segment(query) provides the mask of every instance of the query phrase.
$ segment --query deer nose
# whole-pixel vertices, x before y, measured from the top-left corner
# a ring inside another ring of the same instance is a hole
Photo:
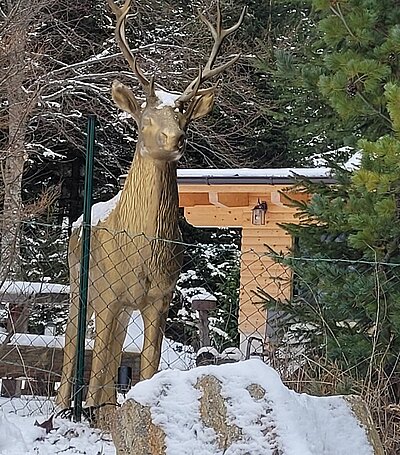
[[[159,144],[164,147],[173,150],[180,149],[184,146],[185,137],[184,133],[181,131],[177,132],[161,132],[159,138]]]

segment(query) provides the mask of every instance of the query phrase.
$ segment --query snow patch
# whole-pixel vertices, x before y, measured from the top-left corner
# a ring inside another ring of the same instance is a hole
[[[373,455],[373,451],[368,441],[365,429],[357,422],[348,403],[341,397],[314,397],[304,394],[298,394],[284,386],[276,372],[259,360],[249,360],[242,362],[217,366],[204,366],[185,372],[163,371],[151,379],[136,384],[127,395],[127,399],[132,399],[151,408],[153,421],[162,428],[166,436],[166,455],[191,455],[195,453],[203,455],[221,455],[225,452],[217,447],[215,431],[201,424],[199,405],[200,391],[194,388],[199,378],[205,375],[213,375],[221,382],[222,394],[226,399],[228,419],[243,429],[241,439],[233,442],[228,452],[233,455],[241,455],[248,453],[255,455],[273,455],[277,445],[285,455]],[[256,382],[266,391],[264,398],[254,400],[245,389]],[[268,440],[268,435],[273,435],[276,442]]]
[[[155,90],[155,93],[160,103],[157,107],[157,109],[162,109],[163,107],[167,107],[167,106],[175,108],[175,103],[177,99],[182,95],[178,93],[173,93],[161,90]]]
[[[162,343],[160,367],[160,370],[164,370],[170,368],[181,370],[186,370],[195,366],[195,356],[193,348],[171,340],[167,338],[164,338]],[[123,347],[124,351],[137,352],[141,352],[144,340],[144,332],[143,321],[139,311],[134,311],[131,317],[130,323],[128,327],[127,334]]]
[[[318,167],[323,166],[327,166],[334,160],[341,163],[345,162],[346,157],[349,157],[356,150],[352,147],[348,146],[344,146],[337,149],[328,151],[321,153],[313,155],[309,158],[314,166]],[[346,163],[345,166],[346,168]]]
[[[113,210],[117,204],[119,200],[121,195],[121,190],[111,199],[107,201],[97,203],[92,206],[91,213],[91,225],[94,226],[103,221],[108,217]],[[78,229],[82,226],[83,220],[83,214],[72,224],[73,229]]]
[[[204,292],[199,292],[194,295],[189,297],[189,299],[191,303],[196,300],[201,300],[217,302],[217,298],[212,294],[207,291],[203,288],[204,290]]]
[[[4,412],[0,414],[0,455],[52,455],[56,454],[71,455],[85,454],[90,455],[115,455],[115,449],[110,437],[101,433],[99,430],[93,429],[85,424],[75,423],[62,419],[56,419],[54,423],[55,429],[46,435],[45,429],[34,425],[36,419],[41,423],[49,417],[24,417],[10,413],[6,415]]]
[[[351,171],[359,169],[361,165],[362,153],[361,151],[357,151],[345,164],[345,169],[348,169],[346,170]]]

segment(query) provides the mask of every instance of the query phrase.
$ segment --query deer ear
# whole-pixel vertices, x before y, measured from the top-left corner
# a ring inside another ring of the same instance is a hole
[[[112,97],[117,106],[124,111],[128,113],[138,122],[140,116],[141,110],[139,105],[132,91],[126,86],[119,81],[115,80],[112,85]]]
[[[190,120],[199,119],[207,115],[212,111],[214,104],[215,93],[212,91],[196,97],[195,104],[193,108],[192,112],[190,116]]]

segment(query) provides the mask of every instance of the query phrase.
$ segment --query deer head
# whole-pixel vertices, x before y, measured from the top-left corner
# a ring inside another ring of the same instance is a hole
[[[119,81],[114,82],[112,88],[112,96],[117,106],[132,116],[137,123],[139,134],[138,142],[139,146],[138,152],[155,160],[168,161],[177,161],[183,154],[185,143],[185,132],[190,122],[208,114],[213,108],[216,86],[200,89],[201,84],[216,76],[235,63],[240,56],[235,56],[225,63],[214,68],[214,64],[221,46],[225,38],[237,30],[243,21],[246,8],[244,8],[237,23],[228,29],[223,29],[219,0],[217,2],[217,23],[215,28],[202,14],[200,17],[210,30],[214,40],[214,44],[209,58],[204,68],[199,67],[199,71],[197,77],[189,83],[185,90],[180,94],[157,89],[154,80],[154,75],[148,80],[143,73],[125,38],[125,24],[132,0],[125,0],[121,7],[117,6],[113,0],[107,0],[109,5],[117,19],[115,34],[117,42],[126,60],[138,79],[146,97],[146,101],[142,106],[131,90]]]

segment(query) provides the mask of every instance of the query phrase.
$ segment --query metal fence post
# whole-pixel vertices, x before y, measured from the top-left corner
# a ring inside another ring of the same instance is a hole
[[[82,234],[82,245],[80,269],[79,294],[79,311],[78,322],[77,345],[76,379],[74,393],[74,420],[78,422],[81,421],[84,384],[84,369],[85,347],[86,325],[88,289],[90,249],[91,217],[92,195],[93,169],[95,134],[95,123],[96,119],[95,115],[89,115],[87,127],[86,162],[85,167],[84,200]]]

